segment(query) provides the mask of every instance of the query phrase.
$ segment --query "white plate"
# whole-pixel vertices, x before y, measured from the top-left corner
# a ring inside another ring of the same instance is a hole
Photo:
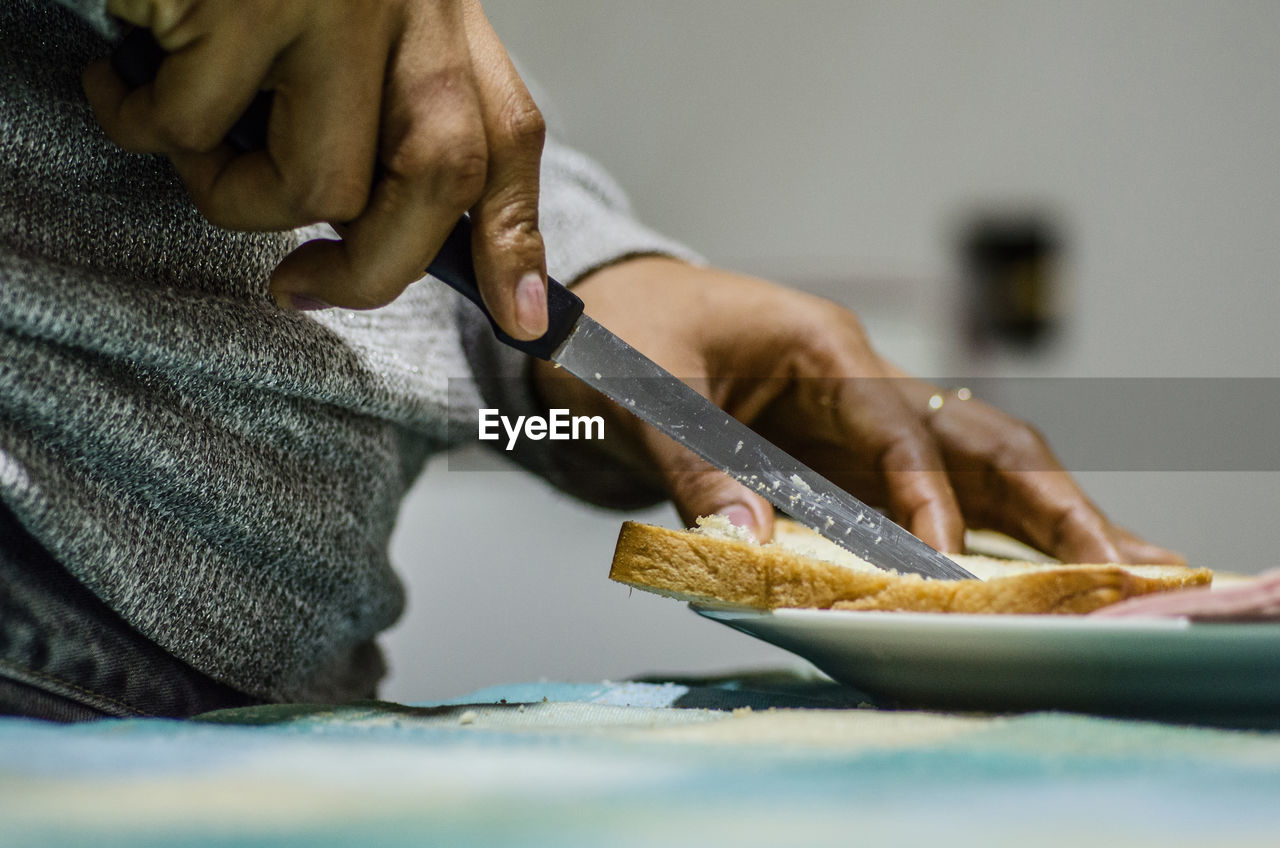
[[[1226,719],[1280,720],[1280,623],[1191,623],[1184,619],[1096,619],[1070,616],[974,615],[780,609],[772,612],[694,603],[695,612],[800,655],[837,680],[875,697],[913,706],[999,710],[1054,709],[1209,720]]]

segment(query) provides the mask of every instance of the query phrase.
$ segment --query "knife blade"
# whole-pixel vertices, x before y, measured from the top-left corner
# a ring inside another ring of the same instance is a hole
[[[944,579],[974,578],[969,572],[762,437],[584,314],[550,359],[643,420],[686,447],[819,534],[877,567]]]
[[[973,575],[893,522],[754,432],[585,314],[582,301],[564,286],[548,276],[549,330],[534,341],[518,341],[501,330],[486,307],[479,291],[472,260],[470,219],[465,215],[457,224],[426,272],[453,288],[481,309],[499,340],[522,352],[555,362],[570,373],[765,498],[769,502],[834,543],[878,567],[942,579],[973,579]],[[114,70],[128,84],[136,88],[153,80],[166,55],[147,29],[132,29],[110,57]],[[242,152],[265,148],[272,94],[261,91],[227,137],[227,142]]]
[[[973,579],[973,575],[913,535],[760,436],[584,313],[581,299],[558,282],[548,277],[548,301],[551,329],[541,338],[528,343],[515,340],[503,333],[485,307],[476,283],[470,249],[470,221],[463,217],[427,271],[465,296],[484,312],[497,336],[512,347],[551,361],[757,493],[778,508],[826,538],[877,567],[942,579]]]

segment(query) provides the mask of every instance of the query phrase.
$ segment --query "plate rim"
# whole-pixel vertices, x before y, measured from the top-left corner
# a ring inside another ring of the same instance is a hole
[[[1094,633],[1107,631],[1124,632],[1179,633],[1212,631],[1219,635],[1230,632],[1255,635],[1273,634],[1280,638],[1280,621],[1197,621],[1181,616],[1094,617],[1086,615],[1030,614],[993,614],[821,609],[784,607],[769,610],[726,603],[693,601],[687,606],[698,615],[717,621],[763,619],[872,622],[891,628],[903,627],[945,629],[963,628],[1005,630],[1033,629],[1040,631],[1076,632],[1083,631]]]

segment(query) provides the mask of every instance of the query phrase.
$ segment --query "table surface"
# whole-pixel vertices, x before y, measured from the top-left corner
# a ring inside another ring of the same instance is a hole
[[[489,688],[449,702],[409,706],[380,702],[343,706],[284,706],[225,711],[190,721],[131,719],[62,726],[20,719],[0,719],[0,844],[7,846],[429,845],[614,846],[649,845],[1070,845],[1280,845],[1280,732],[1199,727],[1049,712],[1008,715],[951,714],[874,708],[862,694],[799,671],[784,671],[706,680],[672,682],[534,683]]]

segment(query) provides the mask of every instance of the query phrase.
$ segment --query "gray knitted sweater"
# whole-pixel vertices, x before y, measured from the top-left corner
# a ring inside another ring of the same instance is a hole
[[[495,343],[474,309],[433,279],[419,281],[389,307],[367,312],[293,313],[277,309],[266,294],[268,276],[279,260],[312,232],[242,234],[213,228],[196,213],[165,159],[119,151],[98,130],[79,87],[81,67],[108,52],[114,32],[101,0],[3,0],[0,11],[0,391],[0,499],[72,573],[144,635],[205,673],[255,695],[276,699],[335,698],[368,690],[382,669],[367,660],[370,640],[400,615],[404,596],[386,556],[399,501],[430,453],[447,447],[451,433],[473,432],[477,404],[499,406],[506,415],[535,412],[521,356]],[[684,251],[634,221],[618,188],[590,161],[551,140],[544,156],[541,218],[551,273],[565,283],[629,254]],[[574,486],[572,447],[526,455],[525,462],[562,485]],[[598,500],[624,501],[630,493],[598,476],[587,487]]]

